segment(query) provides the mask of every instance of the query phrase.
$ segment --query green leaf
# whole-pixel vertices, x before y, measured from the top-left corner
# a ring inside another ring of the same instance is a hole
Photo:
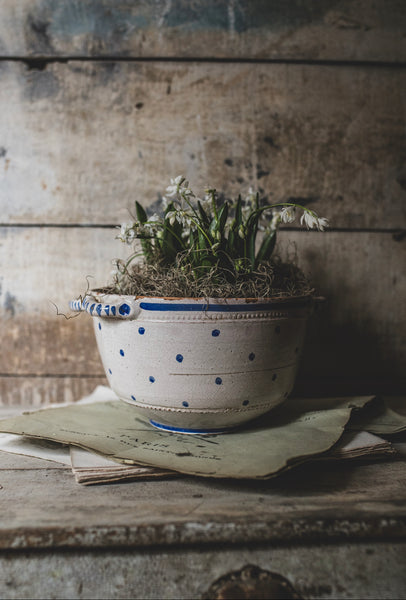
[[[218,226],[217,231],[221,231],[220,232],[223,238],[224,230],[227,221],[229,206],[227,202],[225,202],[221,207],[218,214]]]
[[[235,217],[234,221],[235,225],[234,230],[238,230],[243,221],[242,216],[242,200],[240,194],[239,196],[236,204],[235,213]]]
[[[204,235],[200,229],[198,231],[198,245],[199,249],[206,249],[210,248],[210,245],[207,239]]]
[[[256,239],[258,228],[258,224],[259,214],[253,213],[249,218],[247,222],[247,236],[246,251],[248,260],[250,261],[251,267],[253,270],[255,263],[255,247]]]
[[[169,221],[165,218],[168,213],[174,210],[174,204],[170,203],[165,210],[164,221],[164,226],[161,241],[161,253],[163,261],[167,264],[172,264],[175,262],[177,254],[185,249],[185,244],[181,236],[182,232],[182,226],[175,220],[174,224],[170,225]]]
[[[230,256],[235,259],[243,257],[244,253],[244,240],[239,236],[238,231],[243,222],[242,211],[242,203],[241,196],[239,196],[235,208],[235,216],[231,224],[228,236],[227,245],[227,251]]]
[[[209,217],[203,207],[199,199],[198,201],[198,207],[200,218],[204,227],[205,228],[209,227],[210,223],[210,221]]]
[[[142,224],[146,222],[148,219],[148,217],[144,209],[141,204],[137,201],[135,203],[136,209],[136,213],[138,221]]]
[[[154,246],[151,240],[143,238],[140,238],[141,246],[144,256],[148,263],[153,257],[153,250]],[[136,213],[138,221],[142,224],[148,220],[148,217],[144,209],[141,204],[137,201],[135,201]]]
[[[276,243],[276,229],[266,236],[265,236],[259,249],[255,261],[255,267],[257,267],[260,263],[264,261],[268,261],[271,257]]]

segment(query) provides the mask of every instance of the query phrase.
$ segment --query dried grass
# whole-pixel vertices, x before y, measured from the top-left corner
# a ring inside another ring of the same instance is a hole
[[[140,296],[169,297],[242,298],[260,297],[265,298],[285,296],[299,296],[311,294],[313,290],[303,272],[292,262],[287,263],[278,258],[273,258],[271,262],[261,264],[255,272],[239,274],[231,273],[214,267],[204,272],[198,277],[184,258],[175,266],[154,265],[142,263],[134,263],[126,270],[110,285],[104,291],[108,293],[116,293]]]

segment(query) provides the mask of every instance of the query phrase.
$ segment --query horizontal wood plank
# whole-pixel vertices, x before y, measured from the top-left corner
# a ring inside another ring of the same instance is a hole
[[[406,244],[390,234],[330,232],[325,233],[284,231],[280,233],[281,253],[297,251],[300,265],[311,275],[318,293],[327,298],[326,305],[311,319],[299,381],[326,381],[325,393],[335,393],[334,382],[341,379],[346,382],[346,393],[351,393],[351,386],[358,383],[379,384],[381,389],[398,391],[404,381],[406,308],[402,299],[405,293],[404,271]],[[84,314],[69,320],[57,315],[51,300],[67,313],[67,302],[86,290],[85,274],[96,275],[90,285],[103,285],[109,277],[111,257],[125,254],[127,248],[114,239],[114,231],[102,229],[66,229],[40,228],[4,228],[0,231],[2,247],[0,266],[2,277],[0,316],[2,324],[2,343],[0,347],[0,373],[17,375],[70,376],[102,376],[103,372],[95,344],[90,316]]]
[[[32,71],[20,63],[0,63],[0,223],[78,223],[105,224],[126,221],[136,198],[156,209],[170,178],[182,173],[187,176],[194,188],[201,193],[209,185],[231,196],[247,192],[251,186],[272,201],[296,200],[329,217],[334,228],[406,228],[406,114],[406,72],[398,69],[291,65],[190,64],[86,63],[52,64],[43,71]]]
[[[52,376],[48,377],[38,376],[4,376],[0,375],[0,406],[12,407],[16,406],[38,408],[50,404],[56,404],[66,402],[75,402],[94,391],[97,385],[107,385],[107,380],[103,375],[91,377],[71,377],[67,376],[59,377]],[[102,372],[101,366],[98,372]]]
[[[404,485],[405,481],[404,460],[367,465],[347,464],[303,465],[269,482],[202,481],[198,477],[149,482],[139,481],[122,485],[99,486],[97,490],[75,484],[73,475],[61,469],[1,471],[2,482],[3,516],[0,526],[0,547],[2,551],[35,548],[88,548],[131,547],[172,546],[217,544],[290,543],[345,541],[404,539],[405,531]],[[52,488],[52,501],[48,502],[43,492]],[[19,456],[13,462],[18,465]]]
[[[96,57],[115,56],[128,57],[239,58],[262,59],[398,61],[406,59],[406,41],[404,35],[406,17],[402,0],[380,0],[356,2],[349,0],[309,0],[305,2],[272,0],[202,0],[194,2],[187,0],[127,1],[101,0],[18,0],[2,0],[0,12],[0,53],[4,56],[77,56]]]
[[[127,257],[130,249],[115,238],[117,232],[113,229],[79,229],[37,228],[4,228],[0,234],[1,254],[1,271],[0,319],[7,338],[0,347],[0,373],[24,375],[102,375],[103,371],[95,345],[91,320],[82,314],[70,312],[68,306],[69,301],[85,294],[88,286],[98,287],[109,281],[113,258]],[[52,382],[48,395],[52,393],[54,383]]]

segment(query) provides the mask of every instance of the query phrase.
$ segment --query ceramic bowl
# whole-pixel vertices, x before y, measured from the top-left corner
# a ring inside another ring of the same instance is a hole
[[[70,302],[71,310],[85,311],[92,316],[99,351],[110,386],[119,398],[129,403],[154,426],[165,430],[187,433],[214,433],[238,426],[267,412],[287,398],[292,389],[304,340],[307,319],[312,301],[310,297],[270,299],[207,299],[139,297],[107,294],[94,290],[84,298]]]

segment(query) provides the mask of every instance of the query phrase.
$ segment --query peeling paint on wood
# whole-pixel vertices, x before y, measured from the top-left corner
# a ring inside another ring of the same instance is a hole
[[[20,64],[8,63],[0,68],[0,146],[0,206],[3,223],[116,223],[127,219],[136,198],[155,206],[171,177],[183,172],[198,191],[203,191],[209,184],[231,196],[248,191],[250,185],[272,200],[296,199],[329,216],[333,227],[358,228],[406,228],[406,192],[403,185],[406,171],[405,107],[406,101],[406,73],[397,69],[292,65],[125,63],[104,63],[72,62],[49,65],[45,71],[31,71]]]
[[[392,599],[402,597],[406,583],[403,557],[406,551],[406,544],[375,543],[371,543],[295,547],[271,546],[265,547],[244,545],[239,548],[192,548],[169,551],[158,549],[151,552],[129,550],[94,552],[84,549],[71,552],[61,552],[31,553],[29,561],[25,552],[9,552],[1,554],[0,565],[4,583],[0,590],[3,597],[10,599],[55,597],[84,599],[88,598],[131,599],[143,600],[161,598],[183,600],[194,598],[207,598],[207,592],[213,582],[228,573],[249,564],[268,570],[275,571],[288,579],[302,597],[311,600],[369,598]],[[255,599],[272,597],[254,595]],[[227,598],[238,598],[234,595]]]
[[[403,34],[406,18],[402,2],[395,0],[377,0],[373,2],[352,2],[348,0],[314,0],[281,2],[277,0],[209,0],[192,2],[188,0],[120,2],[92,0],[23,0],[16,3],[11,0],[2,1],[0,16],[0,53],[4,56],[80,56],[163,57],[281,59],[324,60],[406,60],[406,44]]]

